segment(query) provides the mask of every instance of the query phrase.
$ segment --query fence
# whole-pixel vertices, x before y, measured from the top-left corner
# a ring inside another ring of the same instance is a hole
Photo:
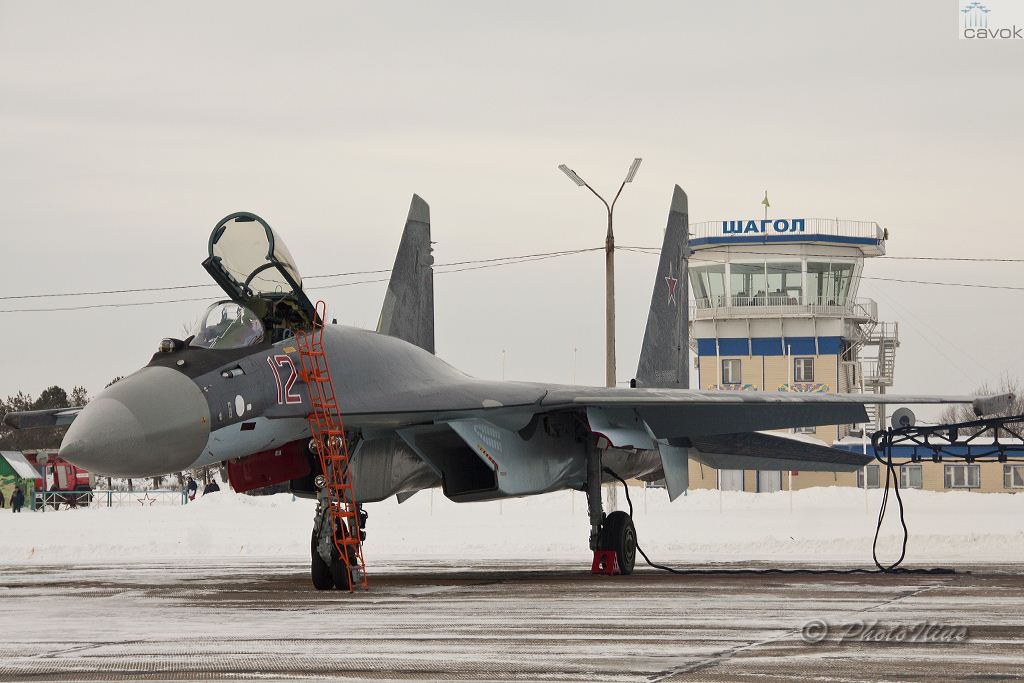
[[[805,302],[802,296],[759,295],[751,297],[734,296],[730,297],[721,296],[695,299],[691,315],[695,319],[701,319],[725,317],[743,317],[773,315],[795,315],[808,314],[832,316],[841,316],[877,320],[877,303],[870,299],[857,299],[849,298],[844,301],[829,297],[811,297]],[[767,310],[750,311],[750,308],[771,309]]]
[[[52,510],[90,507],[97,508],[171,506],[180,506],[189,503],[186,491],[166,489],[149,489],[136,491],[116,490],[69,491],[37,491],[34,495],[34,509],[45,511],[48,507]]]

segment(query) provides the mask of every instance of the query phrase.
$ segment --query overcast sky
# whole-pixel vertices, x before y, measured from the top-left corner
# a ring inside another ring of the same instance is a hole
[[[613,193],[634,155],[645,161],[615,212],[620,245],[659,245],[674,182],[687,189],[693,221],[758,214],[765,188],[778,215],[835,217],[876,221],[890,230],[890,255],[1023,257],[1020,216],[1024,42],[957,41],[957,2],[622,2],[266,3],[0,2],[0,227],[4,240],[0,296],[208,282],[201,263],[212,226],[227,213],[245,209],[262,215],[284,236],[304,275],[390,267],[413,191],[431,203],[437,262],[599,246],[604,238],[603,206],[555,170],[566,162],[599,188]],[[437,276],[437,346],[439,355],[476,376],[500,378],[504,348],[507,379],[570,381],[575,347],[578,382],[603,383],[603,255],[592,253],[515,266]],[[1023,292],[864,282],[860,295],[878,299],[882,317],[901,324],[896,392],[960,392],[1024,369],[1020,345]],[[198,302],[53,313],[3,313],[1,395],[83,383],[94,394],[110,379],[145,364],[163,336],[178,336],[206,305]],[[656,263],[654,256],[618,253],[619,379],[634,375]],[[874,261],[864,275],[1022,286],[1021,265]],[[341,323],[374,326],[385,287],[377,283],[318,291],[310,280],[311,299],[324,295]],[[1,309],[218,296],[215,288],[139,295],[4,300]]]

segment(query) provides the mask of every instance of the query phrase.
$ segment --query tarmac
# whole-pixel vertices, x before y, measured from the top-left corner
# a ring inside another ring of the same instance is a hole
[[[437,562],[370,567],[370,591],[351,593],[313,591],[305,565],[267,561],[191,564],[181,561],[120,565],[0,565],[0,681],[317,679],[400,680],[760,681],[1005,680],[1024,678],[1024,573],[1016,566],[959,567],[953,574],[773,574],[729,573],[738,567],[724,565],[719,573],[674,575],[646,568],[629,577],[590,576],[588,567],[553,565],[529,558],[526,568],[504,564]]]

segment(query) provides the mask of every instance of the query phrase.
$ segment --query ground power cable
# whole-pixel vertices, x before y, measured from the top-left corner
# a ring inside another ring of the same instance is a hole
[[[905,519],[905,510],[903,501],[899,491],[899,481],[892,458],[891,446],[885,448],[885,459],[879,454],[879,449],[876,438],[872,438],[872,445],[875,459],[885,467],[886,471],[885,485],[883,490],[872,547],[872,557],[878,571],[886,573],[896,573],[905,559],[909,534]],[[886,513],[890,488],[894,491],[898,506],[900,524],[902,528],[902,539],[900,556],[891,564],[883,565],[878,558],[878,543],[880,532]],[[865,487],[867,482],[865,478]]]
[[[896,496],[899,503],[900,519],[904,532],[903,551],[899,559],[891,565],[885,566],[878,562],[876,548],[886,506],[889,478],[887,473],[886,487],[876,527],[872,553],[877,569],[856,568],[844,569],[799,569],[778,567],[738,569],[677,569],[653,562],[637,541],[636,549],[650,567],[677,575],[742,575],[789,574],[830,575],[879,574],[955,574],[956,570],[949,568],[905,568],[900,566],[905,556],[909,534],[905,523],[903,503],[897,490]],[[629,509],[630,518],[633,519],[633,506],[626,481],[607,466],[602,470],[617,480],[622,484]],[[890,456],[889,463],[893,468]]]

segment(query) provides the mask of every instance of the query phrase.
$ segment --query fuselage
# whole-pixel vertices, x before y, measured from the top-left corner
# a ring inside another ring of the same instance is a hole
[[[63,440],[60,456],[97,474],[128,477],[154,476],[247,456],[308,437],[309,392],[302,378],[302,362],[294,338],[278,342],[222,350],[190,346],[156,354],[148,365],[104,390],[80,413]],[[356,328],[334,325],[324,328],[324,344],[346,427],[380,433],[415,424],[456,417],[463,412],[537,404],[547,390],[538,384],[486,381],[472,378],[432,354],[402,340]]]

